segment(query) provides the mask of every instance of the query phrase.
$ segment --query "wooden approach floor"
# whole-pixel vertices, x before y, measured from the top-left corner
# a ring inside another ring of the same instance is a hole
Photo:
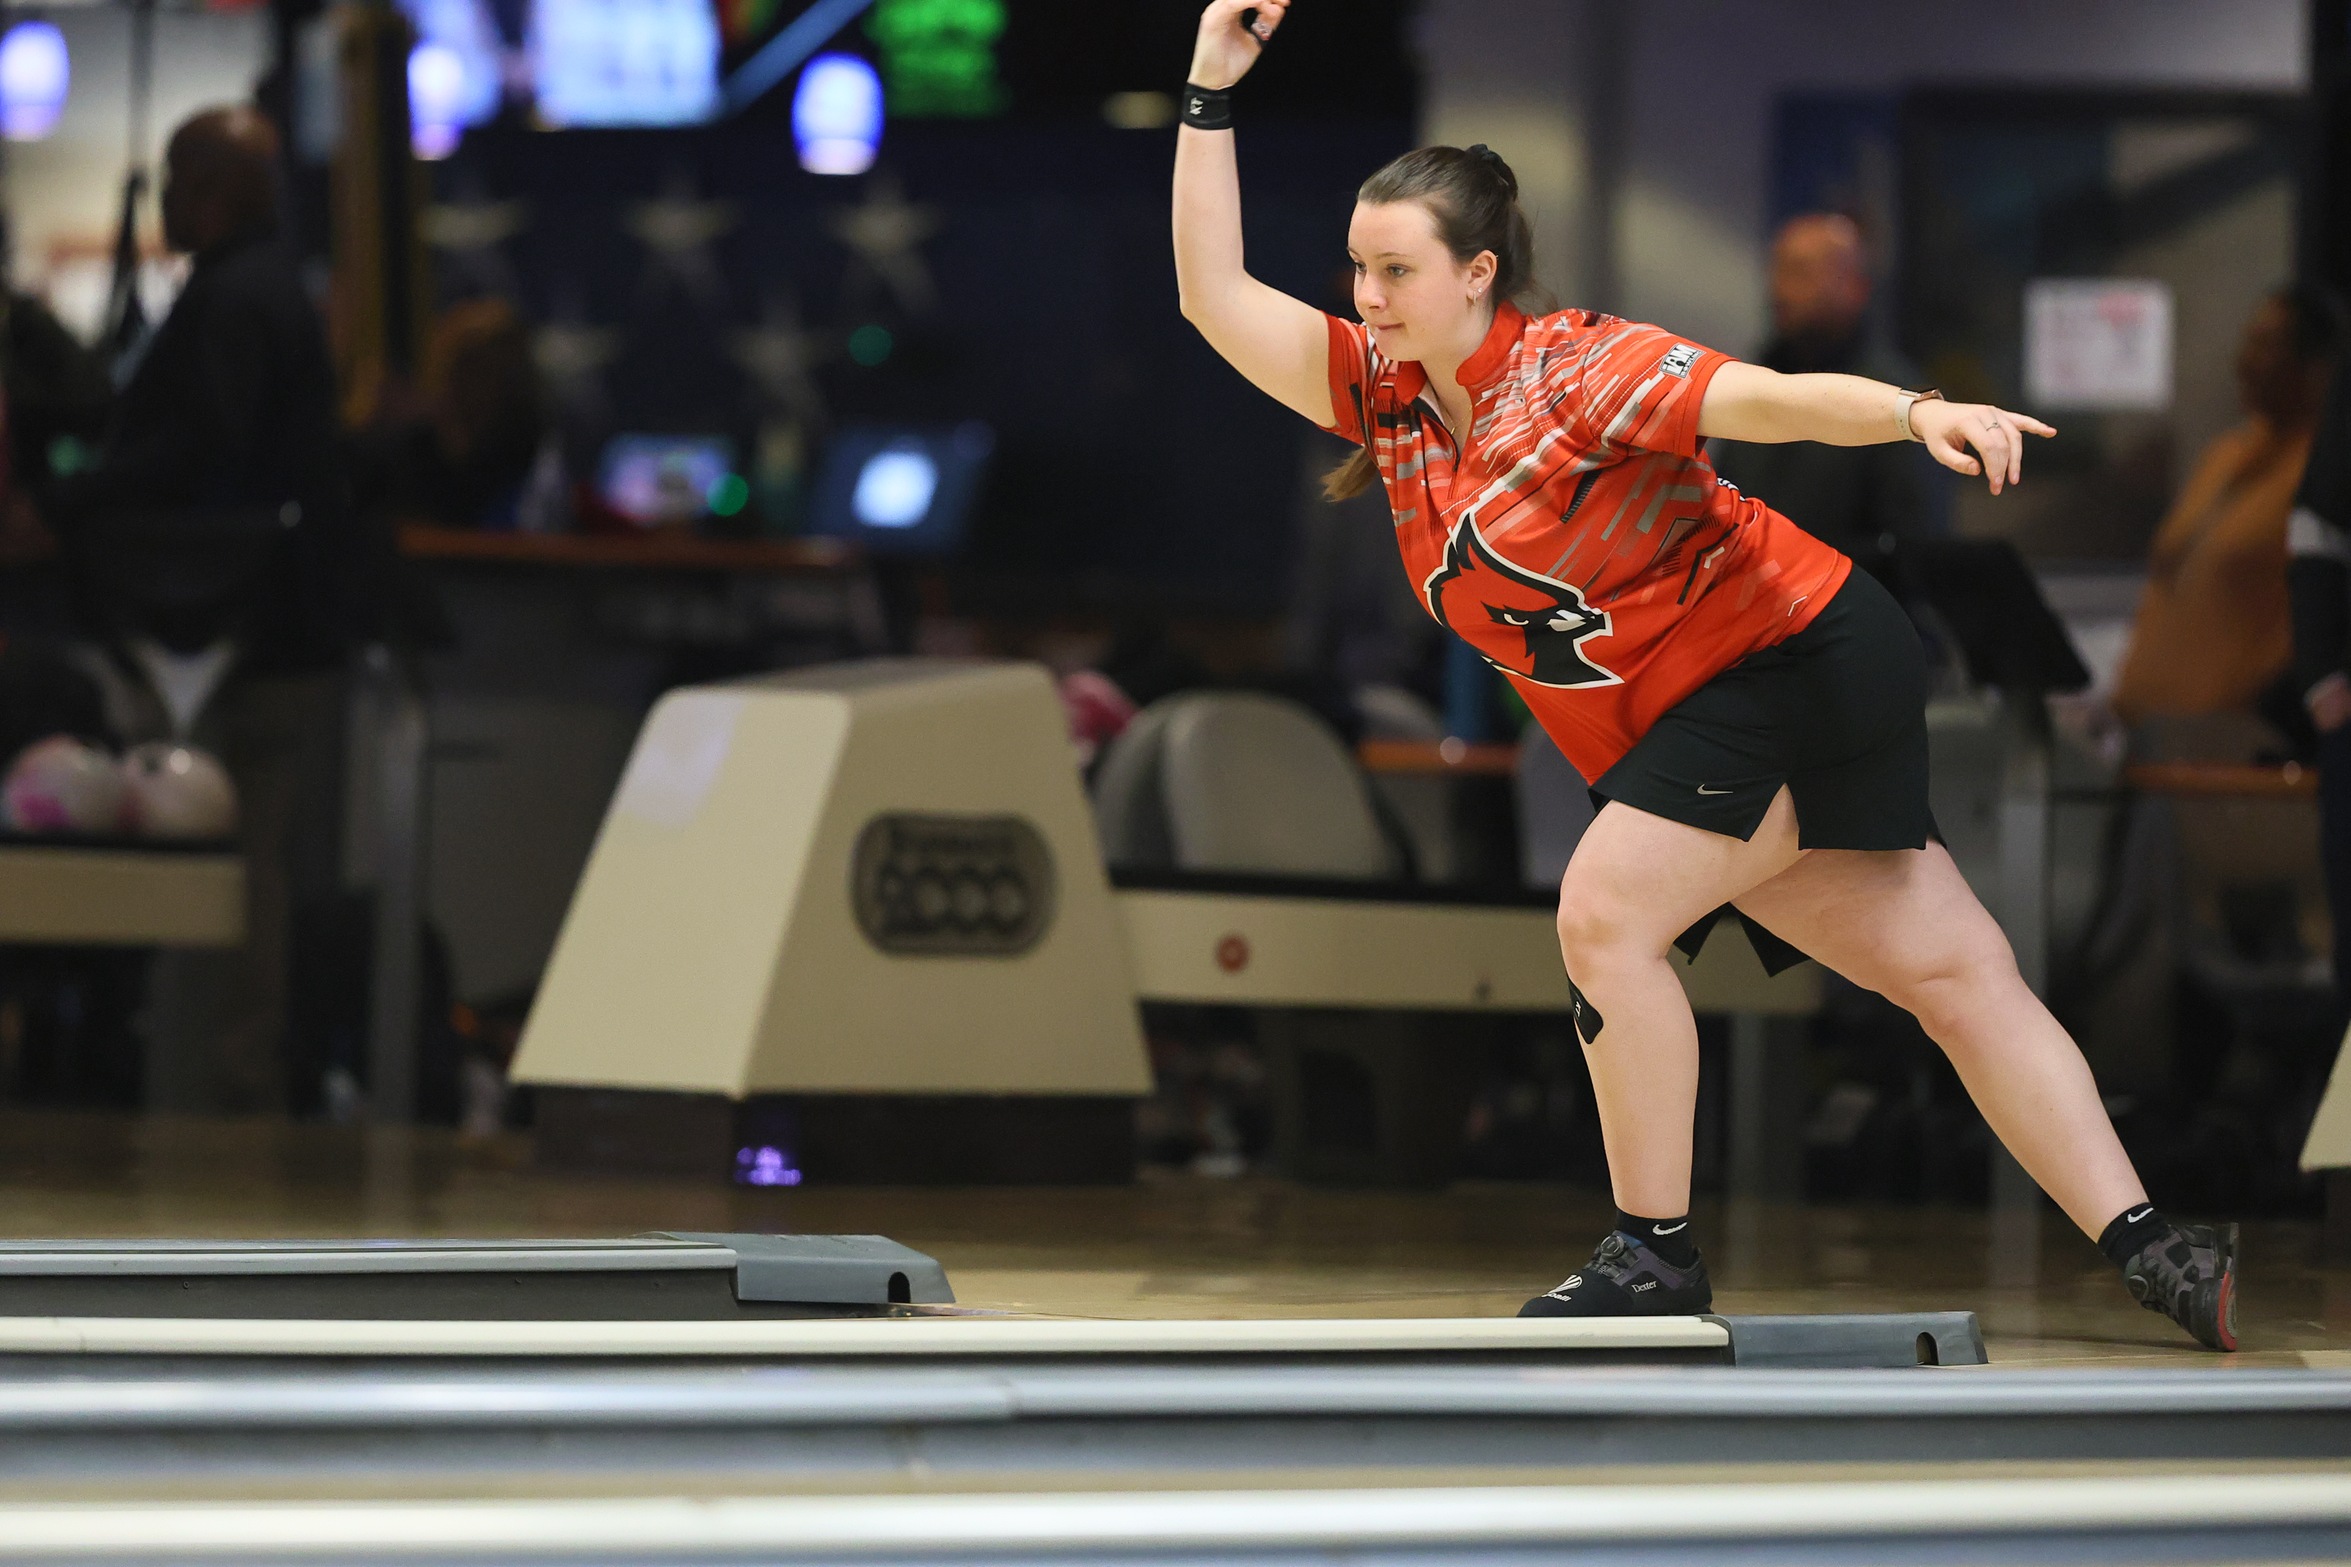
[[[1321,1189],[1261,1178],[1158,1177],[1111,1189],[893,1188],[754,1190],[713,1183],[554,1174],[533,1168],[527,1137],[468,1145],[441,1131],[379,1132],[268,1122],[142,1119],[0,1110],[0,1234],[12,1237],[487,1237],[623,1235],[657,1229],[881,1233],[939,1257],[964,1305],[1086,1317],[1315,1317],[1506,1315],[1585,1258],[1610,1213],[1599,1193],[1531,1184],[1465,1184],[1437,1194]],[[1982,1212],[1893,1207],[1715,1206],[1694,1215],[1717,1282],[1717,1309],[1731,1313],[1967,1309],[1981,1313],[1995,1363],[2351,1366],[2351,1268],[2318,1266],[2314,1225],[2247,1225],[2240,1355],[2209,1355],[2129,1300],[2094,1247],[2052,1210],[2045,1215],[2036,1279],[1993,1279]]]

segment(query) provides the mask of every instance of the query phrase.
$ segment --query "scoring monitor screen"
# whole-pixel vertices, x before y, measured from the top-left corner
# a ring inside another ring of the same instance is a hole
[[[817,533],[855,539],[872,552],[890,554],[948,555],[960,545],[994,449],[994,434],[984,423],[968,422],[951,426],[852,426],[841,431],[828,450],[816,491],[811,525]]]
[[[715,499],[733,472],[733,444],[723,437],[632,434],[615,437],[604,451],[597,488],[605,503],[620,514],[646,527],[695,523],[716,509]]]
[[[530,10],[530,55],[538,119],[545,125],[583,127],[662,126],[700,123],[712,117],[718,106],[719,23],[708,0],[533,0]]]

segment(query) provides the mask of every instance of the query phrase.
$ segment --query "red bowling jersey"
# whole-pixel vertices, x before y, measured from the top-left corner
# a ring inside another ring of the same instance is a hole
[[[1587,780],[1600,778],[1664,713],[1725,668],[1802,630],[1846,580],[1848,559],[1718,477],[1699,453],[1698,416],[1707,384],[1728,358],[1653,327],[1577,309],[1531,319],[1505,301],[1482,345],[1458,371],[1474,410],[1465,447],[1444,428],[1420,364],[1386,360],[1362,325],[1329,317],[1329,377],[1338,433],[1373,450],[1388,495],[1404,564],[1429,612],[1504,673],[1567,758]]]

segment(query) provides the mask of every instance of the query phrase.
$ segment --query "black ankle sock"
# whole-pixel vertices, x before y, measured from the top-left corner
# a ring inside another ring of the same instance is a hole
[[[2118,1269],[2123,1267],[2146,1246],[2165,1235],[2173,1226],[2152,1204],[2142,1203],[2113,1218],[2098,1238],[2099,1249]]]
[[[1653,1219],[1634,1216],[1619,1209],[1616,1214],[1615,1227],[1647,1246],[1665,1262],[1675,1267],[1687,1267],[1696,1261],[1697,1254],[1687,1215],[1669,1219]]]

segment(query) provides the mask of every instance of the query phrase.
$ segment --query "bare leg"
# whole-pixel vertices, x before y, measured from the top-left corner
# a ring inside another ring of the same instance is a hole
[[[1667,957],[1673,939],[1707,913],[1788,869],[1800,856],[1791,799],[1783,788],[1760,829],[1745,842],[1611,803],[1601,811],[1579,844],[1562,881],[1558,926],[1567,973],[1601,1021],[1597,1034],[1585,1041],[1616,1202],[1626,1212],[1661,1219],[1688,1211],[1698,1059],[1696,1029],[1686,994]]]
[[[1951,1061],[1993,1131],[2074,1222],[2093,1238],[2118,1215],[2147,1201],[2145,1191],[2113,1130],[2089,1069],[2072,1039],[2022,979],[2004,934],[1974,895],[1942,845],[1887,853],[1818,849],[1733,901],[1742,910],[1828,967],[1910,1011]]]

